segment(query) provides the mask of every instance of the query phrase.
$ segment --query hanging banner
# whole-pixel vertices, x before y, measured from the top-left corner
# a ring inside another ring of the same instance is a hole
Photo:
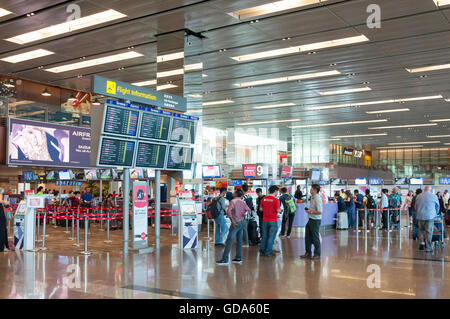
[[[133,219],[132,217],[133,224],[133,241],[132,245],[133,249],[148,248],[148,187],[147,182],[141,181],[133,181]]]

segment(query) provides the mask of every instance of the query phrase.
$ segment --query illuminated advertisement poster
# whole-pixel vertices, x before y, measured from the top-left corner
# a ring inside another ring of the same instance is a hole
[[[90,162],[90,158],[91,138],[90,129],[61,125],[16,119],[11,118],[9,121],[8,152],[8,164],[17,165],[35,165],[63,167],[72,167],[89,166]]]
[[[132,217],[133,225],[133,248],[146,248],[148,241],[148,191],[147,193],[148,187],[147,182],[135,181],[133,183],[133,219]]]
[[[220,166],[214,165],[212,166],[203,166],[202,168],[203,178],[217,178],[221,177]]]
[[[243,164],[243,176],[246,177],[256,177],[256,164]]]
[[[281,177],[284,178],[291,178],[293,174],[293,167],[291,166],[283,166],[282,168]]]

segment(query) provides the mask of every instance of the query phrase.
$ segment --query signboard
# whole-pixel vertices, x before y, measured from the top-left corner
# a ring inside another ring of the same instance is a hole
[[[406,178],[395,178],[395,185],[407,185],[408,183],[408,179]]]
[[[148,192],[147,194],[148,187],[147,182],[135,181],[133,183],[133,216],[132,220],[133,224],[133,241],[132,245],[133,249],[145,248],[148,247]]]
[[[367,181],[366,178],[356,178],[355,181],[355,185],[367,185]]]
[[[90,129],[61,125],[9,118],[8,125],[8,165],[26,165],[58,167],[85,167],[90,165],[91,139],[91,133]]]
[[[319,181],[320,179],[320,169],[312,169],[311,174],[311,180],[314,181]]]
[[[190,170],[192,165],[194,149],[189,147],[185,147],[177,145],[170,145],[169,150],[166,167],[169,170]]]
[[[23,174],[23,177],[25,182],[28,181],[35,181],[39,179],[38,174],[37,176],[34,172],[30,171],[25,171],[21,174]]]
[[[136,102],[163,108],[185,112],[187,109],[187,99],[182,97],[158,91],[143,87],[136,86],[128,83],[109,79],[95,75],[93,78],[93,92],[99,94],[112,97]]]
[[[203,178],[219,178],[221,177],[221,173],[220,166],[218,165],[211,165],[209,166],[203,166],[202,169]]]
[[[160,169],[164,169],[166,160],[167,152],[167,145],[163,144],[154,143],[146,142],[141,142],[141,140],[138,144],[135,167],[150,168]]]
[[[382,185],[383,183],[383,181],[379,178],[369,178],[369,185]]]
[[[46,180],[56,180],[57,178],[57,172],[55,171],[46,171]]]
[[[149,179],[154,179],[156,175],[156,170],[154,169],[145,169],[145,177]]]
[[[133,109],[120,107],[116,106],[107,105],[104,109],[103,124],[103,133],[106,134],[118,136],[128,137],[132,138],[137,136],[137,132],[139,120],[139,111]]]
[[[101,136],[98,158],[97,161],[97,166],[122,167],[132,167],[133,165],[134,156],[136,141],[130,140],[112,138]]]
[[[440,177],[439,180],[439,184],[442,185],[450,185],[450,177]]]
[[[234,186],[242,186],[242,180],[234,180],[233,183]]]
[[[58,173],[60,181],[61,180],[68,180],[75,179],[75,176],[71,170],[60,170]]]
[[[93,169],[85,169],[84,171],[85,179],[88,180],[96,180],[97,178],[97,170]]]
[[[343,151],[343,155],[349,156],[353,156],[353,154],[354,150],[349,148],[344,148]]]
[[[256,177],[256,164],[243,164],[243,176],[247,178],[252,178]]]
[[[130,179],[144,179],[144,173],[143,169],[139,168],[133,168],[131,169],[130,170]]]
[[[361,158],[363,154],[363,151],[355,150],[354,149],[353,156],[356,158]]]
[[[281,178],[292,178],[293,172],[293,166],[283,166],[282,169],[281,174]]]
[[[27,208],[44,208],[45,206],[45,198],[42,196],[27,196],[26,199],[27,204]]]
[[[151,109],[150,112],[143,112],[141,122],[139,134],[139,138],[148,139],[159,141],[168,141],[172,113],[165,111],[161,110]]]
[[[413,185],[423,185],[423,178],[410,178],[409,181],[410,184]]]
[[[171,130],[169,138],[170,142],[176,143],[195,144],[195,138],[197,122],[196,118],[186,115],[182,114],[174,113],[172,123]]]

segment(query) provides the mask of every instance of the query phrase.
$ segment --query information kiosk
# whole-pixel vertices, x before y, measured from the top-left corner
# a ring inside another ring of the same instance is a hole
[[[190,191],[182,191],[178,194],[177,201],[178,199],[179,214],[180,218],[178,220],[179,225],[178,228],[182,230],[179,233],[179,244],[181,249],[193,249],[197,248],[198,242],[198,225],[196,211],[196,204],[194,200],[192,200],[192,195]]]
[[[14,242],[16,249],[31,250],[35,250],[35,228],[36,208],[45,208],[45,198],[42,196],[27,196],[25,200],[21,201],[18,206],[14,219]]]

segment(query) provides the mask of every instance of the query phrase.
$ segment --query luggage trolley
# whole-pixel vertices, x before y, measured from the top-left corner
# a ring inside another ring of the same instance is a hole
[[[432,243],[436,249],[440,246],[442,252],[444,250],[445,246],[444,240],[447,236],[444,225],[444,216],[442,215],[438,215],[434,220],[434,226],[432,239]]]

